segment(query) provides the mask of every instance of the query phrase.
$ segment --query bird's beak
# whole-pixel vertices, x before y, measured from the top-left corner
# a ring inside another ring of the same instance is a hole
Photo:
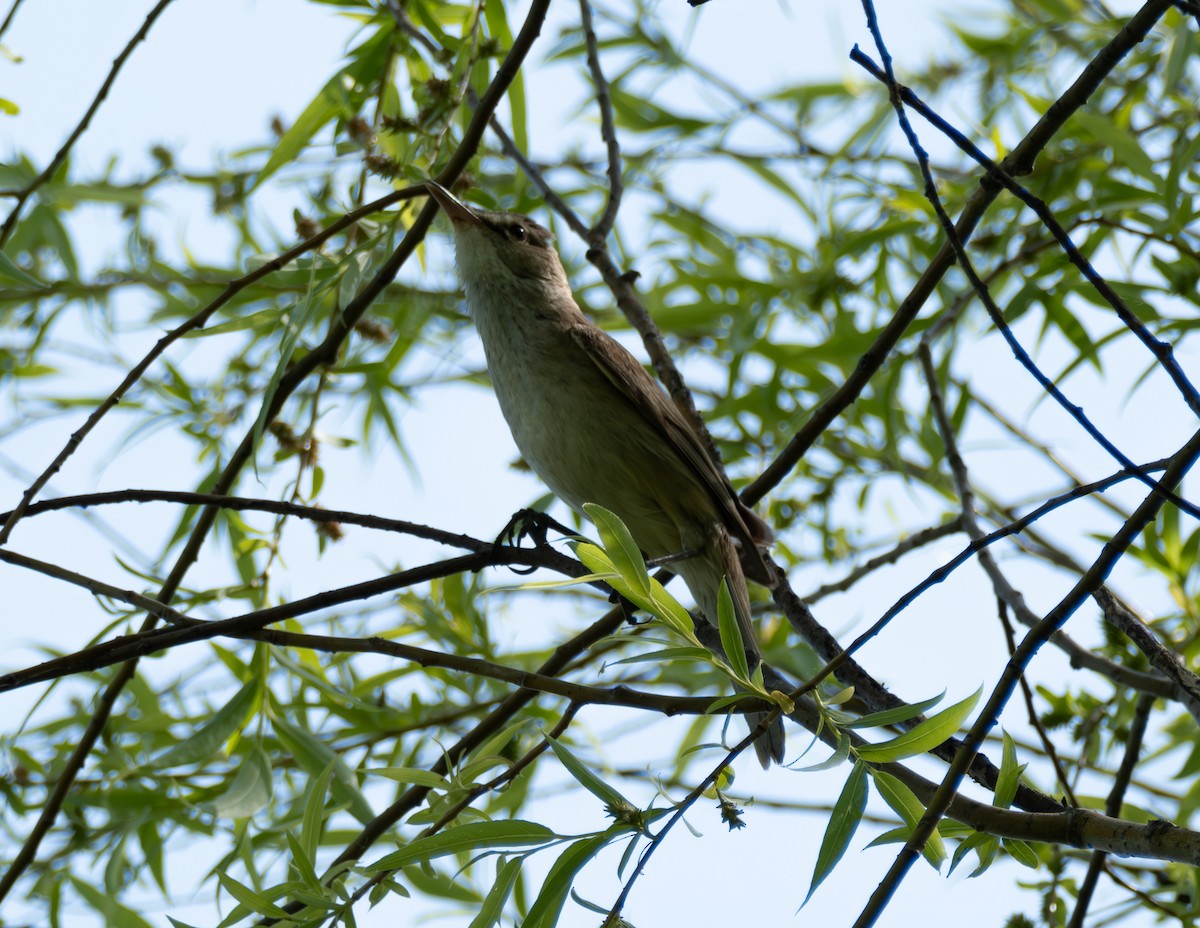
[[[482,222],[472,210],[460,201],[444,187],[433,181],[428,181],[425,186],[430,195],[438,204],[454,225],[467,224],[482,226]]]

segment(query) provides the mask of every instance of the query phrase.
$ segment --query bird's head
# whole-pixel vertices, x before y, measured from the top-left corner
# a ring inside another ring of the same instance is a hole
[[[526,289],[532,286],[541,289],[569,288],[561,262],[553,246],[553,235],[544,227],[528,217],[516,213],[478,209],[467,206],[436,182],[427,182],[426,188],[451,221],[455,238],[457,266],[463,283],[469,293],[473,288]]]

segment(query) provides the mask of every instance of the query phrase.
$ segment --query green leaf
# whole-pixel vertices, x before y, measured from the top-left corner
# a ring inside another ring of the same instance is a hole
[[[304,852],[310,859],[315,860],[318,852],[325,815],[326,798],[335,765],[332,760],[318,776],[310,776],[305,792],[303,812],[301,822],[300,844]]]
[[[640,608],[655,616],[692,643],[698,645],[691,618],[686,609],[655,579],[649,578],[649,593],[645,594],[629,585],[620,574],[604,550],[592,544],[582,542],[575,545],[576,556],[593,572],[595,579],[600,579],[610,584],[620,595],[624,596]]]
[[[35,288],[42,288],[46,285],[22,269],[4,252],[0,250],[0,279],[6,279],[25,286]]]
[[[218,709],[209,720],[186,739],[149,761],[149,766],[160,770],[207,760],[219,751],[236,734],[240,733],[248,720],[261,704],[263,682],[260,676],[252,676],[231,699]]]
[[[1136,174],[1151,181],[1157,189],[1159,181],[1152,158],[1143,150],[1138,138],[1118,125],[1111,114],[1100,115],[1083,110],[1078,110],[1071,119],[1097,141],[1112,148],[1115,160],[1132,170]]]
[[[581,761],[558,740],[547,737],[548,742],[560,761],[575,780],[610,808],[635,808],[622,794],[599,778]]]
[[[879,769],[870,769],[871,774],[880,795],[893,811],[897,813],[908,828],[910,833],[923,816],[925,809],[921,802],[903,782]],[[926,859],[936,870],[946,859],[946,849],[939,830],[935,828],[921,852]]]
[[[269,758],[261,748],[256,747],[244,755],[233,779],[226,790],[211,802],[212,812],[219,818],[241,819],[250,817],[267,804],[273,796],[273,783]]]
[[[606,666],[615,666],[648,662],[687,661],[702,661],[711,662],[713,655],[707,649],[695,647],[670,647],[634,655],[615,661],[607,662]],[[646,641],[646,637],[641,637],[640,641]]]
[[[314,867],[314,859],[308,852],[297,837],[290,831],[286,831],[285,835],[291,856],[292,863],[303,882],[312,889],[318,891],[322,891],[322,885]]]
[[[627,833],[624,828],[613,827],[604,833],[574,842],[567,847],[552,866],[535,901],[520,928],[551,928],[556,925],[563,906],[571,888],[575,876],[580,869],[616,837]]]
[[[1029,844],[1022,840],[1007,838],[1001,838],[1004,850],[1016,861],[1027,868],[1037,870],[1040,866],[1040,861],[1036,853]]]
[[[88,904],[104,917],[104,924],[110,928],[152,928],[151,924],[131,909],[122,904],[110,894],[87,882],[71,877],[71,885]]]
[[[352,52],[350,64],[330,79],[278,141],[273,152],[255,179],[251,190],[256,189],[281,168],[295,160],[319,131],[335,118],[352,116],[361,102],[362,92],[355,89],[356,85],[372,78],[378,74],[382,56],[386,54],[393,25],[390,19],[384,18],[380,29]]]
[[[908,704],[896,708],[868,714],[845,724],[841,727],[849,729],[857,729],[882,727],[899,724],[923,713],[928,709],[941,702],[945,695],[944,691],[937,696],[916,703]]]
[[[511,894],[524,862],[525,857],[516,857],[503,863],[497,868],[496,880],[486,895],[475,918],[470,923],[468,928],[491,928],[499,923],[506,903]]]
[[[292,725],[282,718],[272,718],[272,724],[276,736],[300,766],[312,776],[320,776],[328,766],[333,765],[333,778],[332,791],[335,798],[346,805],[351,813],[359,822],[366,824],[374,818],[374,813],[369,803],[359,789],[355,775],[342,758],[323,742],[305,729]]]
[[[216,875],[222,887],[236,900],[250,909],[257,914],[287,921],[290,917],[287,911],[276,905],[263,895],[235,880],[226,873],[218,871]]]
[[[960,862],[972,851],[976,851],[979,863],[968,877],[975,877],[985,872],[995,860],[1000,844],[996,836],[977,832],[969,836],[960,842],[954,853],[948,875],[953,872]]]
[[[475,852],[483,850],[544,845],[559,837],[543,825],[521,820],[504,820],[467,823],[430,836],[415,839],[399,850],[384,856],[366,867],[368,872],[375,873],[394,870],[442,857],[467,852]]]
[[[993,800],[993,804],[1000,808],[1009,808],[1014,800],[1019,784],[1022,773],[1026,769],[1026,765],[1017,766],[1015,742],[1008,733],[1004,731],[1003,736],[1002,761],[998,776]]]
[[[726,581],[723,577],[718,593],[718,627],[723,649],[732,669],[739,678],[745,680],[749,677],[749,666],[731,595]]]
[[[588,517],[595,525],[603,543],[604,549],[617,572],[626,583],[645,597],[650,594],[650,579],[640,550],[624,523],[612,512],[594,503],[585,503],[583,508]]]
[[[867,766],[862,763],[855,763],[834,807],[822,840],[809,889],[802,906],[807,903],[817,888],[843,857],[856,831],[865,811],[868,795]]]
[[[450,783],[444,777],[426,769],[405,767],[382,767],[380,768],[367,768],[363,772],[369,775],[382,776],[393,781],[437,789],[446,790],[450,789]]]
[[[892,762],[924,753],[939,745],[956,733],[977,702],[982,692],[982,687],[971,696],[933,716],[898,737],[879,744],[863,746],[856,750],[858,757],[872,763]]]
[[[166,895],[167,891],[163,858],[163,847],[162,838],[158,830],[158,821],[154,818],[150,818],[139,825],[137,829],[137,835],[144,859],[159,889]]]
[[[797,772],[818,772],[838,766],[848,759],[851,747],[851,739],[847,734],[839,732],[837,746],[829,758],[819,763],[798,769]]]
[[[506,94],[511,116],[513,140],[518,150],[529,152],[527,104],[522,71],[518,71]],[[484,11],[489,33],[498,41],[502,50],[512,49],[513,37],[506,17],[503,0],[485,0]]]

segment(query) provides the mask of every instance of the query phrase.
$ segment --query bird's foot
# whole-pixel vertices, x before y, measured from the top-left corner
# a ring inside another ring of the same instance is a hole
[[[699,556],[704,552],[700,549],[696,548],[691,548],[653,558],[648,558],[645,562],[647,567],[653,568],[662,567],[668,567],[672,564],[677,562],[691,559]]]
[[[494,544],[515,547],[519,547],[525,538],[531,539],[535,547],[549,547],[548,535],[551,530],[573,537],[575,532],[543,512],[527,508],[516,511],[495,539]],[[532,573],[536,567],[519,568],[515,566],[509,566],[513,572],[522,575]]]
[[[621,609],[625,623],[631,626],[637,626],[646,624],[652,620],[648,618],[639,619],[637,615],[637,605],[615,591],[609,594],[609,601],[616,605]]]

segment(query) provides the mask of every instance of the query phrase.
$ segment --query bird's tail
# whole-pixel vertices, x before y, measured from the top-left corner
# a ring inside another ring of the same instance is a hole
[[[761,662],[761,655],[752,621],[748,591],[736,548],[729,533],[722,526],[713,537],[703,555],[680,562],[673,568],[681,575],[696,601],[698,607],[710,624],[715,628],[718,622],[718,598],[721,581],[726,580],[731,596],[744,648],[751,671]],[[778,719],[754,742],[755,753],[765,770],[772,762],[783,763],[785,738],[782,720]],[[750,713],[745,716],[751,730],[755,729],[765,717],[767,713]]]

